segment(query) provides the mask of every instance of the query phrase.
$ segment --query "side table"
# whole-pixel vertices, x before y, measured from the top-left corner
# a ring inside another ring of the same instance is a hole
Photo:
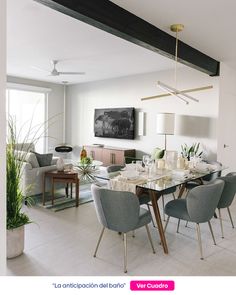
[[[43,178],[43,190],[42,201],[44,206],[45,204],[45,189],[46,179],[47,177],[50,178],[51,184],[51,197],[52,205],[54,205],[54,187],[56,182],[59,182],[64,183],[67,185],[66,188],[66,194],[68,197],[68,184],[70,184],[71,188],[71,198],[72,196],[72,192],[73,184],[75,184],[76,190],[76,207],[80,206],[79,205],[79,182],[78,173],[72,170],[70,171],[63,171],[51,170],[53,171],[48,171],[44,173]]]

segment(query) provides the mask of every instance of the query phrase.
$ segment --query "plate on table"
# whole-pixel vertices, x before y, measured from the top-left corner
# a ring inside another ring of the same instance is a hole
[[[127,170],[125,171],[120,171],[121,176],[128,179],[129,180],[134,180],[138,178],[139,177],[139,173],[136,171],[129,171],[131,170],[127,171]]]

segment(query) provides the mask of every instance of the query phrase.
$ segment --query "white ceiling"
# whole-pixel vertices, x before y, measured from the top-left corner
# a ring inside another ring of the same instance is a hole
[[[184,31],[180,33],[179,38],[184,42],[191,46],[216,59],[227,63],[236,68],[236,39],[234,29],[236,26],[236,0],[199,0],[195,1],[185,0],[170,0],[166,1],[160,0],[128,0],[111,0],[116,4],[151,23],[167,33],[172,34],[169,29],[170,25],[176,23],[181,23],[185,26]]]
[[[8,75],[28,78],[58,83],[65,81],[72,83],[78,83],[105,79],[161,70],[171,68],[173,68],[173,61],[165,58],[157,54],[91,26],[65,15],[55,11],[31,0],[7,0],[7,6],[8,10],[7,17],[7,71]],[[50,60],[61,60],[57,67],[58,71],[79,71],[86,72],[85,76],[73,75],[63,75],[59,77],[54,77],[48,76],[48,73],[36,70],[32,66],[39,67],[47,70],[51,70],[51,65]]]
[[[86,24],[55,11],[31,0],[7,0],[8,11],[7,16],[7,51],[8,55],[7,62],[7,71],[9,75],[59,83],[66,80],[72,83],[78,83],[99,80],[173,68],[173,61]],[[236,23],[235,13],[236,9],[236,0],[200,0],[196,1],[182,0],[171,0],[167,1],[159,0],[113,0],[113,2],[169,33],[169,25],[175,23],[182,23],[186,26],[180,36],[181,40],[220,61],[225,62],[236,68],[236,41],[234,30]],[[51,69],[50,59],[62,60],[57,67],[59,71],[83,71],[87,74],[83,76],[68,76],[52,77],[45,73],[32,68],[32,66],[39,67],[47,70]]]

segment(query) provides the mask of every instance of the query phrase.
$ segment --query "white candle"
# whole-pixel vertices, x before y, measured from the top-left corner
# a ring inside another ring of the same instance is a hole
[[[177,161],[177,169],[184,169],[185,167],[185,159],[183,157],[179,157]]]
[[[165,167],[165,160],[163,159],[159,159],[158,162],[158,169],[164,169]]]

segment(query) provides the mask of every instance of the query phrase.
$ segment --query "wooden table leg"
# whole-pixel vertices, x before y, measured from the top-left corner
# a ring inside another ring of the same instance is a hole
[[[76,184],[76,207],[80,206],[79,205],[79,180],[77,177],[76,181],[75,186]]]
[[[179,195],[178,194],[178,199],[182,197],[183,194],[186,187],[186,185],[187,184],[183,183],[180,188]]]
[[[72,192],[73,186],[73,182],[71,182],[70,185],[70,196],[72,200]]]
[[[54,205],[54,176],[52,179],[52,194],[51,192],[52,198],[52,205]]]
[[[168,254],[168,248],[165,236],[160,213],[157,201],[158,201],[157,193],[155,191],[151,191],[148,193],[150,193],[152,204],[154,212],[157,225],[161,241],[162,246],[165,254]]]
[[[44,207],[45,205],[45,184],[46,180],[45,173],[43,175],[43,188],[42,201]]]
[[[68,196],[68,183],[66,183],[65,187],[66,199]]]

